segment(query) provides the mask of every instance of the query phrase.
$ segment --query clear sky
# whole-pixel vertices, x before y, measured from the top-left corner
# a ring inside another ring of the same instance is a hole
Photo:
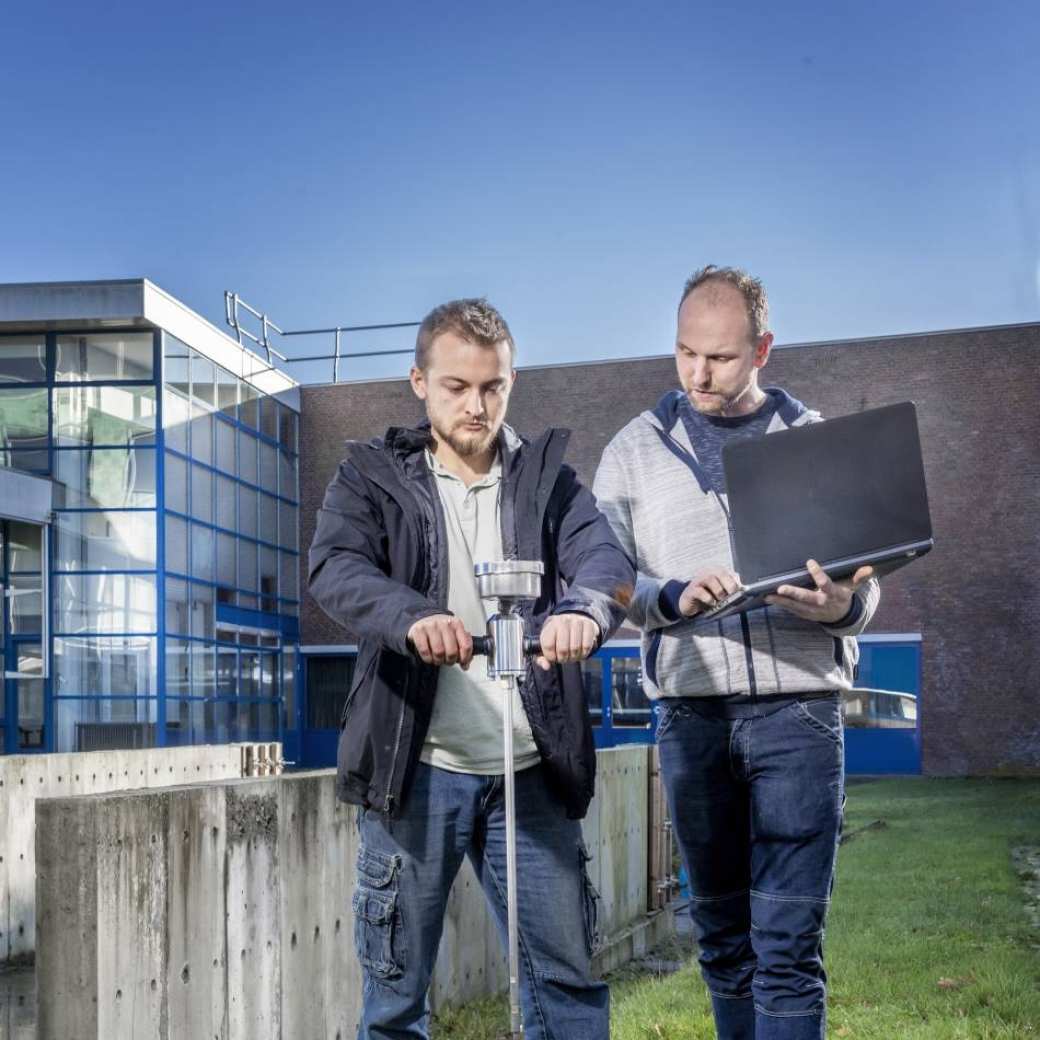
[[[511,322],[523,365],[657,354],[672,349],[676,298],[688,271],[706,262],[744,265],[765,279],[780,343],[1040,319],[1040,4],[1023,2],[739,3],[312,3],[47,3],[5,5],[0,32],[0,282],[147,276],[222,326],[224,288],[236,290],[285,328],[414,320],[447,297],[486,294]],[[356,377],[404,374],[407,361],[354,362],[344,373]],[[351,339],[353,350],[408,346],[408,331]],[[290,352],[321,353],[325,343],[286,340]],[[289,369],[305,381],[329,378],[325,370]]]

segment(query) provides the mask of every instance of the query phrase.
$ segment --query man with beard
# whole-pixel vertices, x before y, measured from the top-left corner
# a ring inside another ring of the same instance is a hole
[[[607,446],[595,480],[596,497],[637,566],[638,580],[629,615],[643,630],[644,677],[648,696],[660,699],[658,738],[661,766],[675,831],[690,877],[690,911],[699,943],[700,962],[721,1040],[816,1040],[825,1036],[825,976],[822,960],[823,925],[830,897],[843,802],[843,731],[838,690],[851,686],[858,649],[854,636],[863,631],[877,606],[880,590],[869,566],[847,581],[832,581],[814,560],[806,561],[815,588],[781,585],[766,608],[698,624],[696,616],[738,590],[729,537],[728,508],[721,457],[723,444],[817,421],[821,418],[780,389],[759,387],[758,378],[772,347],[765,290],[758,280],[737,269],[707,266],[688,279],[680,301],[675,352],[680,386],[626,426]]]
[[[568,432],[552,429],[530,443],[503,424],[514,378],[512,337],[501,315],[484,300],[467,299],[439,306],[421,322],[410,380],[429,417],[418,429],[391,428],[381,442],[352,443],[327,491],[310,552],[310,592],[328,614],[360,638],[355,678],[344,709],[338,756],[338,795],[361,806],[357,888],[354,895],[355,939],[365,978],[360,1040],[427,1037],[427,995],[451,882],[468,854],[503,935],[506,928],[503,697],[513,696],[522,1011],[528,1040],[608,1040],[608,992],[590,973],[597,898],[587,876],[580,824],[593,792],[595,756],[578,663],[621,624],[634,582],[634,570],[590,494],[562,462]],[[473,656],[472,633],[482,633],[496,603],[480,600],[473,564],[507,558],[541,560],[546,568],[540,597],[526,614],[530,631],[539,632],[541,653],[522,685],[510,693],[487,678],[485,658]]]

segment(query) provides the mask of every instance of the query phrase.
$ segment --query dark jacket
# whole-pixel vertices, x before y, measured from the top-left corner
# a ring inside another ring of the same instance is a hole
[[[429,725],[438,677],[438,667],[424,664],[410,649],[406,634],[421,617],[448,612],[448,551],[443,510],[424,452],[430,441],[429,426],[416,429],[391,428],[383,441],[348,442],[347,453],[326,493],[309,556],[309,592],[329,616],[359,637],[359,657],[342,716],[338,753],[337,793],[341,799],[395,815],[407,796]],[[623,620],[635,580],[634,568],[590,494],[562,461],[570,431],[551,430],[529,443],[504,426],[499,441],[502,464],[501,515],[505,558],[542,560],[546,568],[541,597],[524,611],[532,635],[553,612],[583,612],[597,621],[605,641]],[[552,788],[572,818],[583,817],[594,790],[595,756],[579,664],[542,670],[530,665],[521,687],[523,705]]]

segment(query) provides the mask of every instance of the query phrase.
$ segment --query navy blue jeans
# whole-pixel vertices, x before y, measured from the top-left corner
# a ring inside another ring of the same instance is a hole
[[[715,705],[694,697],[662,700],[658,735],[661,769],[676,835],[690,881],[690,911],[699,947],[701,972],[710,992],[719,1040],[818,1040],[825,1036],[826,977],[822,957],[824,924],[832,887],[844,798],[843,730],[838,695],[784,701],[780,707],[766,699],[743,707]]]
[[[357,885],[354,896],[355,938],[364,977],[363,1009],[358,1040],[399,1040],[428,1037],[428,989],[440,940],[449,890],[466,854],[471,860],[504,940],[506,933],[506,845],[503,777],[455,773],[421,764],[399,819],[371,811],[361,814]],[[595,938],[597,899],[585,869],[587,858],[579,821],[567,819],[563,807],[547,788],[540,765],[516,774],[518,906],[521,1004],[527,1040],[609,1040],[608,987],[592,978],[590,963]]]

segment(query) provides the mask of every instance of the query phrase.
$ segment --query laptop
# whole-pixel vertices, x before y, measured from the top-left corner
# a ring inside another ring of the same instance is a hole
[[[833,580],[852,576],[861,566],[872,565],[876,575],[884,575],[923,556],[934,546],[914,403],[904,402],[725,445],[722,454],[731,526],[732,557],[743,587],[716,606],[696,616],[693,621],[716,621],[728,615],[761,607],[781,584],[816,587],[804,564],[814,558]]]

